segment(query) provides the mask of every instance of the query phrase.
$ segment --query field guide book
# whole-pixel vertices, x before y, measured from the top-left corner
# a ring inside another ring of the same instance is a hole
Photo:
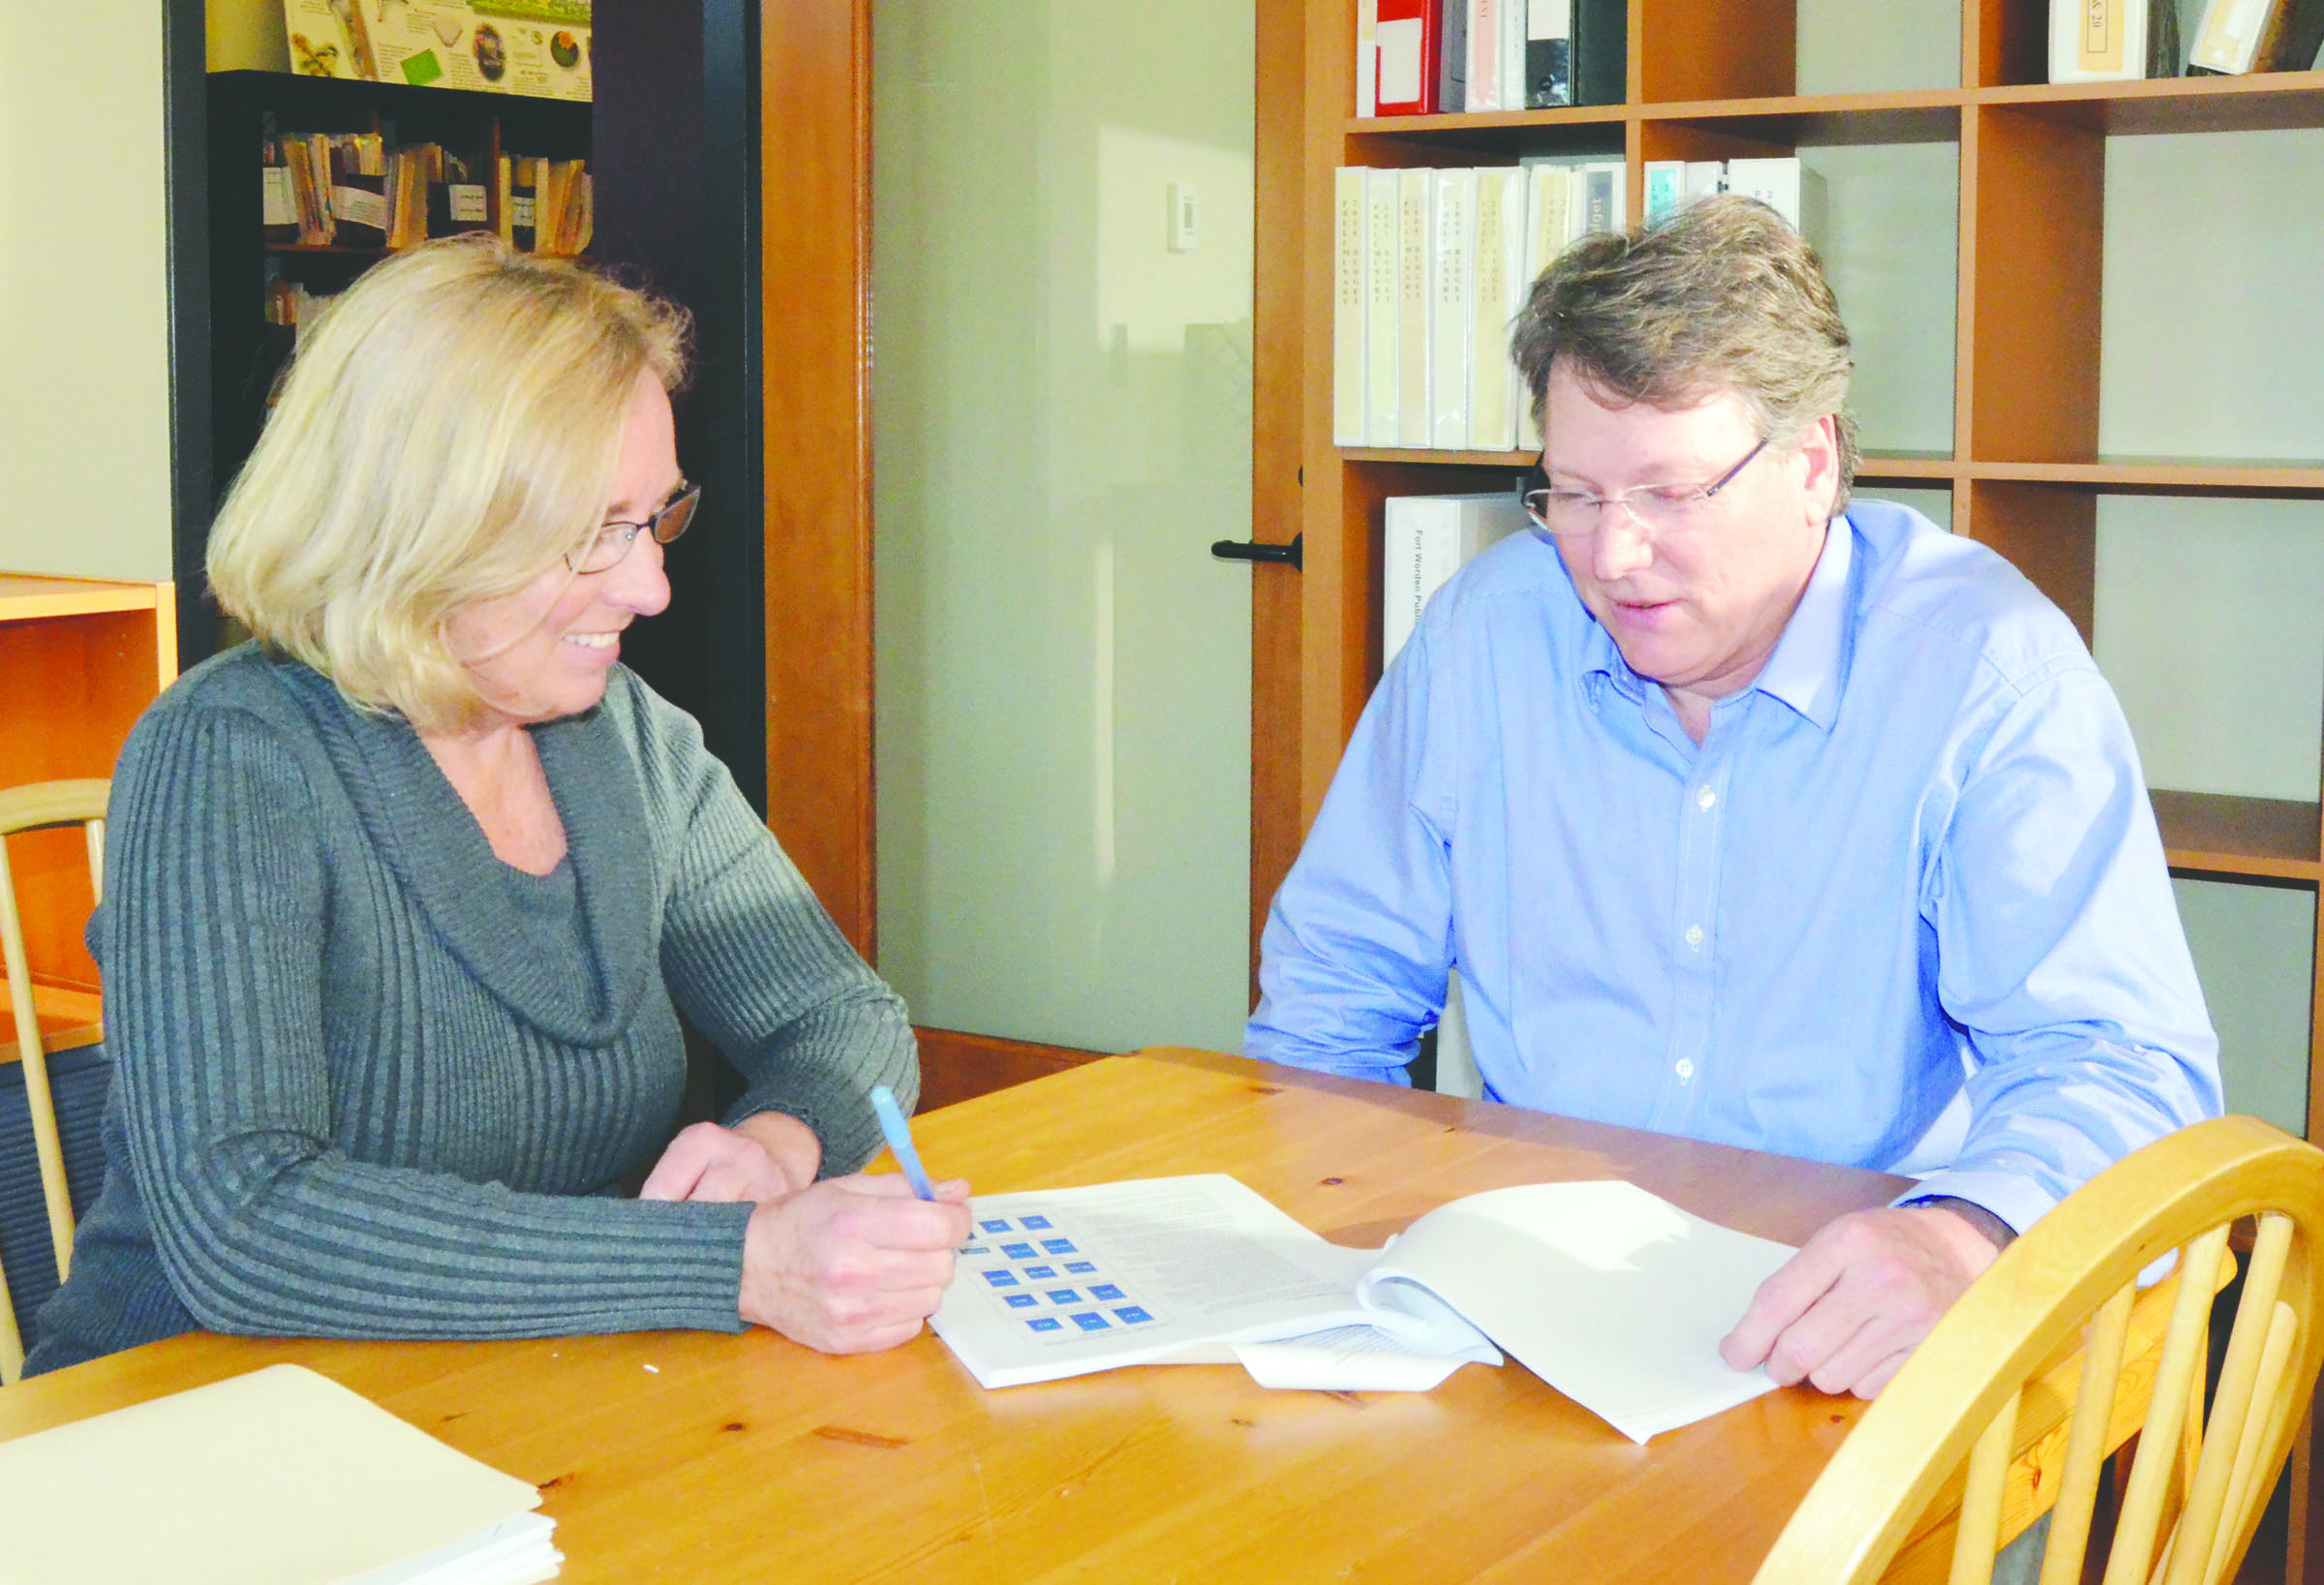
[[[1745,1402],[1772,1388],[1765,1371],[1733,1372],[1716,1352],[1760,1283],[1795,1252],[1789,1247],[1705,1222],[1625,1181],[1524,1184],[1470,1196],[1425,1213],[1382,1250],[1350,1249],[1323,1239],[1233,1177],[1211,1174],[977,1198],[970,1203],[975,1226],[932,1326],[985,1388],[1008,1387],[1137,1364],[1239,1362],[1265,1387],[1349,1390],[1427,1390],[1467,1361],[1499,1365],[1504,1349],[1553,1387],[1638,1442]]]

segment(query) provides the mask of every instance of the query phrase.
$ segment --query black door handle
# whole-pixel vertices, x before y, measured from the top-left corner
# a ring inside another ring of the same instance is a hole
[[[1284,564],[1303,571],[1303,533],[1296,534],[1287,544],[1271,544],[1253,541],[1243,542],[1225,540],[1213,542],[1210,553],[1218,559],[1258,563]]]

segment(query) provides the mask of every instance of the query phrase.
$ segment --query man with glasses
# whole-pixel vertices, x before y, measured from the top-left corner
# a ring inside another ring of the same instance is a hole
[[[1489,1097],[1548,1112],[1921,1176],[1911,1198],[1831,1223],[1766,1285],[1722,1347],[1730,1365],[1871,1396],[2005,1241],[2114,1158],[2219,1109],[2217,1048],[2177,917],[2158,836],[2122,711],[2069,622],[2003,559],[1896,504],[1851,501],[1850,341],[1812,252],[1771,210],[1719,198],[1637,235],[1588,238],[1544,274],[1515,328],[1514,354],[1542,413],[1544,452],[1526,503],[1537,531],[1488,550],[1438,594],[1371,702],[1269,922],[1249,1055],[1400,1082],[1457,969],[1471,1047]]]

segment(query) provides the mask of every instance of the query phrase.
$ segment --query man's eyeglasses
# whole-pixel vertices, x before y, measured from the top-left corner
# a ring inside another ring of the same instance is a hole
[[[1714,497],[1741,472],[1770,442],[1764,437],[1741,460],[1711,483],[1645,485],[1604,498],[1586,492],[1544,487],[1528,491],[1521,500],[1537,528],[1558,537],[1591,533],[1600,525],[1605,507],[1619,506],[1642,529],[1651,533],[1683,528],[1699,515]],[[1546,478],[1545,455],[1539,473]]]
[[[688,527],[702,493],[701,485],[688,485],[643,522],[613,522],[605,524],[584,548],[566,554],[566,563],[577,574],[602,573],[619,564],[627,555],[640,533],[648,533],[664,546],[676,540]]]

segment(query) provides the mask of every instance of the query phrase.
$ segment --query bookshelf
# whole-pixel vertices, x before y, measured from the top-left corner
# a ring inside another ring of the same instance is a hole
[[[383,248],[266,242],[260,217],[260,145],[270,120],[279,132],[392,132],[394,143],[431,142],[481,155],[490,227],[498,228],[498,198],[489,175],[502,152],[566,159],[589,157],[592,143],[592,105],[585,103],[257,71],[231,71],[208,75],[208,214],[213,477],[223,488],[254,448],[272,385],[292,347],[292,330],[265,322],[267,287],[277,278],[301,284],[317,294],[336,293],[389,251]]]
[[[1934,493],[1950,506],[1950,527],[2009,556],[2094,639],[2100,503],[2143,496],[2204,503],[2243,498],[2324,503],[2324,430],[2315,455],[2256,459],[2206,454],[2218,443],[2189,437],[2184,455],[2118,455],[2101,452],[2099,408],[2108,152],[2127,138],[2324,129],[2324,72],[2051,86],[2046,80],[2047,0],[1959,0],[1957,82],[1879,92],[1796,94],[1800,55],[1797,0],[1630,0],[1627,102],[1619,106],[1420,117],[1353,118],[1353,0],[1260,6],[1259,292],[1254,493],[1256,536],[1277,542],[1304,534],[1305,570],[1258,587],[1255,605],[1252,941],[1379,673],[1380,502],[1390,495],[1494,489],[1533,460],[1528,454],[1339,447],[1330,442],[1333,168],[1504,165],[1531,153],[1620,155],[1629,163],[1629,214],[1641,214],[1643,162],[1913,146],[1954,162],[1952,251],[1950,381],[1928,401],[1942,431],[1949,393],[1949,443],[1932,446],[1916,433],[1892,451],[1872,432],[1858,485]],[[2175,875],[2295,894],[2309,921],[2306,1121],[2312,1139],[2324,1129],[2324,810],[2316,798],[2262,798],[2158,786],[2153,796]],[[2243,317],[2260,323],[2282,305],[2253,300]],[[1858,323],[1860,360],[1878,357]],[[1942,259],[1941,234],[1919,242]]]
[[[0,768],[0,785],[110,776],[117,752],[138,716],[177,674],[174,591],[169,583],[129,583],[0,572],[0,737],[11,748]],[[80,935],[92,905],[83,839],[77,829],[24,833],[8,839],[44,1044],[50,1052],[85,1046],[100,1040],[96,970]],[[0,988],[0,1062],[17,1060],[7,990]]]

